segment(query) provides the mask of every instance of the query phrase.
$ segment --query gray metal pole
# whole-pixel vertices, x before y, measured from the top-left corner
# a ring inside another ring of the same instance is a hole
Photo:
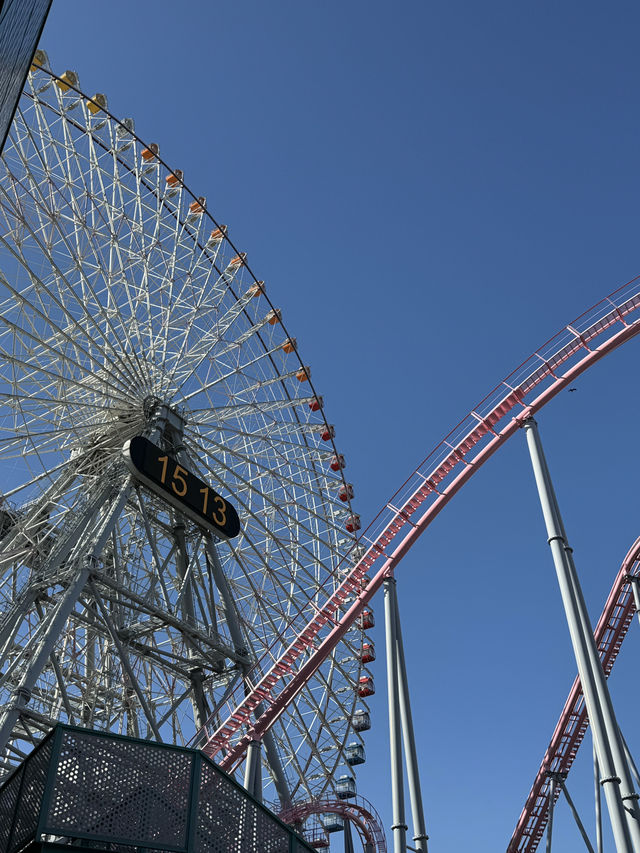
[[[249,793],[257,799],[261,800],[261,743],[257,740],[252,740],[248,746],[245,763],[244,787]]]
[[[76,577],[70,584],[53,611],[46,629],[20,685],[14,691],[15,698],[3,711],[0,717],[0,751],[4,750],[21,713],[30,700],[32,691],[43,668],[53,652],[55,645],[64,626],[91,574],[94,570],[97,559],[126,502],[131,486],[128,481],[114,502],[98,532],[89,553],[83,555],[76,549],[71,555],[70,560],[77,559],[80,563]],[[97,509],[100,505],[104,497],[102,492],[94,503]]]
[[[565,782],[562,777],[563,776],[558,775],[557,780],[564,794],[578,828],[584,841],[589,853],[594,853],[594,850],[586,831],[571,797],[570,796]]]
[[[640,576],[632,575],[628,575],[627,578],[631,586],[637,618],[640,623],[640,594],[638,588],[638,584],[640,581]]]
[[[391,827],[394,841],[394,853],[406,853],[406,829],[404,802],[404,788],[402,754],[402,735],[399,708],[396,621],[393,603],[395,579],[388,576],[384,581],[384,603],[385,611],[387,674],[389,718],[390,760],[392,792],[393,823]]]
[[[222,568],[213,537],[209,536],[207,540],[207,552],[209,556],[210,565],[215,584],[223,604],[227,623],[235,651],[245,656],[248,652],[247,647],[248,643],[243,636],[234,600],[226,577]],[[266,757],[270,768],[278,797],[282,808],[287,808],[292,802],[287,780],[273,736],[273,732],[269,729],[263,736]],[[263,712],[263,706],[261,702],[256,709],[256,715],[260,716]],[[246,674],[247,667],[242,666],[243,674]]]
[[[555,796],[555,791],[556,781],[555,776],[551,776],[550,781],[550,787],[548,797],[548,815],[546,841],[546,853],[551,853],[552,834]]]
[[[640,773],[636,765],[625,738],[621,732],[621,737],[627,761],[631,772],[636,784],[640,785]]]
[[[603,833],[602,820],[601,797],[600,771],[595,744],[593,741],[594,784],[595,815],[596,829],[596,849],[597,853],[603,853]]]
[[[410,700],[410,695],[403,644],[401,625],[397,595],[397,587],[395,583],[389,585],[395,617],[396,637],[397,666],[399,687],[399,701],[408,785],[411,805],[413,826],[413,837],[418,853],[428,853],[428,837],[426,830],[415,739]]]
[[[150,728],[157,742],[162,742],[162,737],[150,707],[133,671],[127,652],[119,637],[116,629],[93,581],[89,578],[88,583],[100,613],[118,653],[122,667],[126,676],[126,686],[132,688],[137,696]]]
[[[600,765],[604,774],[605,792],[617,853],[640,852],[640,826],[636,820],[628,821],[623,799],[634,795],[619,736],[619,732],[584,602],[560,514],[536,424],[532,417],[523,423],[550,546],[553,558],[590,723],[592,728]]]

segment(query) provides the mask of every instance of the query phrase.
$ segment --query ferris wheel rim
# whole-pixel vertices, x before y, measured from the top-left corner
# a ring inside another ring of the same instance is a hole
[[[147,143],[133,130],[127,128],[123,121],[113,114],[105,105],[100,108],[111,121],[123,129],[139,144],[148,148],[151,143]],[[34,61],[33,67],[48,75],[54,80],[61,81],[61,76],[55,74],[52,70],[41,65]],[[203,213],[212,223],[217,228],[226,228],[210,212],[206,206]],[[256,285],[263,283],[256,276],[245,257],[243,261],[243,265]],[[82,98],[88,101],[93,100],[77,86],[65,81],[66,85]],[[172,169],[164,159],[157,153],[154,158],[171,174],[177,177],[176,170]],[[226,230],[223,238],[237,255],[241,255],[241,251],[228,235],[228,230]],[[182,187],[193,201],[198,201],[198,198],[185,182],[180,178]],[[265,288],[260,293],[272,310],[277,311],[276,305],[271,300]],[[321,399],[313,383],[310,373],[307,373],[307,381],[315,399]],[[300,356],[296,348],[292,354],[296,358],[301,369],[307,368]],[[329,440],[335,454],[339,454],[331,431]],[[331,427],[321,406],[319,410],[326,427]],[[280,317],[280,324],[286,334],[287,338],[292,338],[284,322]],[[344,474],[340,473],[343,485],[348,485]],[[72,124],[76,124],[73,118],[66,117]],[[121,164],[128,168],[126,163],[123,159]],[[351,508],[351,499],[347,502]],[[288,393],[286,387],[284,393]]]
[[[266,356],[270,362],[273,373],[277,376],[277,380],[281,383],[284,390],[284,394],[291,403],[296,402],[289,393],[289,390],[284,381],[286,377],[282,375],[282,372],[275,363],[272,354],[269,353],[267,344],[259,337],[261,343]],[[135,140],[136,144],[141,147],[145,147],[145,143],[140,138],[133,130],[120,121],[107,110],[103,108],[100,109],[114,125],[125,129],[130,137]],[[337,451],[323,408],[321,406],[319,410],[312,410],[317,413],[316,417],[324,426],[330,437],[327,447],[323,447],[323,453],[327,453],[332,447],[334,455],[338,456]],[[312,382],[307,368],[305,368],[301,358],[297,350],[294,350],[295,355],[295,359],[305,373],[308,384],[309,392],[314,398],[318,398],[317,392]],[[323,695],[327,697],[323,702],[323,704],[318,710],[318,714],[323,710],[326,703],[328,708],[328,699],[332,695],[335,688],[335,681],[325,680],[324,686],[320,685]],[[79,132],[86,132],[86,128],[84,128],[73,118],[60,111],[55,114],[64,122],[67,122]],[[302,429],[303,424],[294,406],[293,411],[295,420],[299,428],[301,433],[300,437],[306,444],[309,449],[309,457],[312,458],[311,449],[306,435]],[[346,744],[350,731],[348,724],[344,729],[341,744],[336,741],[335,746],[339,755],[341,750]],[[45,75],[53,81],[62,81],[62,78],[43,66],[39,66],[38,71]],[[118,160],[121,166],[125,166],[129,174],[135,177],[137,173],[132,170],[126,158],[123,158],[121,154],[116,154]],[[331,479],[337,484],[342,483],[343,486],[347,486],[347,484],[341,467]],[[78,86],[70,85],[65,80],[65,85],[77,95],[87,101],[92,100],[82,92]],[[243,267],[254,284],[260,284],[244,259],[243,258]],[[88,421],[79,425],[74,425],[74,431],[83,429],[90,430],[94,427],[92,421]],[[277,310],[264,290],[260,287],[260,293],[262,297],[273,311]],[[160,168],[166,169],[167,172],[176,175],[159,156],[155,156]],[[230,250],[240,255],[237,248],[225,233],[224,238],[225,243],[229,246]],[[217,222],[210,212],[205,208],[203,212],[206,216],[207,220],[211,222],[213,226],[219,227]],[[345,714],[345,720],[348,720],[347,709],[349,705],[348,701],[339,700],[338,704]],[[27,483],[23,483],[20,487],[15,489],[13,493],[18,493],[21,489],[34,484],[39,479],[35,477]],[[188,198],[196,200],[195,196],[182,181],[181,186],[184,190]],[[284,324],[280,319],[279,326],[283,331],[284,335],[289,336],[289,333]],[[334,537],[338,529],[338,525],[336,521],[331,521]],[[64,329],[61,326],[57,328],[57,334],[65,337]],[[17,258],[19,263],[28,269],[22,256]],[[31,415],[26,415],[22,413],[22,420],[26,424]],[[291,624],[295,624],[296,619],[299,614],[293,613],[291,620]],[[45,467],[39,455],[38,450],[35,451],[40,461],[40,468]],[[222,273],[213,260],[212,263],[218,274]],[[309,687],[309,705],[314,697]],[[345,509],[350,508],[351,500],[348,498]],[[87,406],[94,405],[85,401],[81,404]],[[229,286],[229,289],[237,299],[237,295]],[[66,334],[66,341],[68,344],[71,338]],[[153,187],[146,187],[150,192],[154,192]],[[186,205],[181,205],[179,210],[186,209]],[[340,665],[336,661],[335,666],[340,670]],[[176,213],[176,220],[180,219],[179,213]],[[36,96],[31,96],[32,101],[36,101]],[[198,388],[197,393],[201,395],[202,391]],[[323,767],[326,772],[327,766],[323,763]],[[52,105],[45,104],[50,110]],[[318,464],[320,456],[314,464]],[[74,404],[79,405],[77,399]],[[307,603],[307,598],[302,604]],[[28,166],[25,160],[25,168]],[[359,700],[353,699],[354,703]],[[23,336],[26,334],[21,330]],[[318,495],[319,500],[322,496]],[[200,248],[203,248],[200,242]],[[326,521],[329,521],[328,516]]]

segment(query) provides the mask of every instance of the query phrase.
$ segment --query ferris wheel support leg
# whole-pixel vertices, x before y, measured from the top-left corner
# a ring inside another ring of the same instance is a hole
[[[0,717],[0,754],[4,751],[22,711],[30,700],[32,691],[47,661],[50,657],[60,634],[91,574],[95,569],[96,561],[113,529],[129,495],[131,486],[128,482],[120,491],[98,532],[89,553],[84,554],[72,552],[71,558],[77,553],[80,563],[78,574],[56,606],[22,681],[15,691],[15,698],[5,709]],[[101,492],[91,506],[97,511],[103,503],[105,495]]]
[[[395,578],[386,577],[383,584],[384,592],[385,624],[389,721],[390,761],[392,792],[392,813],[393,817],[392,832],[394,843],[394,853],[407,853],[406,836],[407,826],[405,822],[403,766],[402,757],[402,736],[399,705],[399,691],[396,619],[394,607],[394,596]]]
[[[54,560],[49,557],[43,573],[47,577],[52,577],[57,569],[67,559],[82,536],[92,523],[103,501],[108,498],[109,488],[103,490],[98,498],[86,507],[81,512],[65,535],[65,542],[57,552]],[[38,598],[40,591],[38,584],[34,584],[25,591],[24,597],[17,600],[3,616],[0,622],[0,666],[2,666],[20,627],[25,614]],[[44,623],[40,624],[44,632]],[[49,493],[48,500],[52,500]]]
[[[243,636],[235,605],[227,579],[222,568],[213,537],[207,536],[207,553],[209,557],[213,579],[224,606],[227,624],[235,650],[242,655],[247,654],[246,642]],[[288,808],[292,802],[288,784],[276,745],[271,730],[267,730],[263,736],[266,758],[272,773],[275,787],[282,808]],[[263,702],[256,709],[256,713],[259,718],[263,712]]]
[[[184,524],[180,518],[174,527],[174,533],[177,550],[177,571],[178,577],[184,586],[181,607],[184,619],[190,624],[195,624],[195,612],[191,578],[189,574],[189,565]],[[192,686],[191,699],[195,722],[198,729],[202,728],[210,713],[207,707],[204,692],[202,687],[203,675],[202,669],[194,664],[194,669],[189,673]],[[194,655],[193,642],[185,635],[188,656],[191,660]]]
[[[89,585],[103,620],[117,651],[128,682],[127,686],[133,689],[137,696],[150,728],[156,740],[162,743],[162,738],[148,703],[134,673],[127,653],[119,637],[116,629],[102,601],[97,588],[90,578]]]
[[[428,837],[426,830],[413,723],[410,701],[410,697],[397,596],[397,588],[395,583],[390,586],[392,598],[392,605],[395,612],[397,664],[399,687],[399,703],[408,783],[412,814],[413,829],[414,833],[413,837],[418,853],[428,853]]]
[[[588,714],[604,779],[605,792],[617,853],[640,853],[640,823],[636,818],[638,810],[637,799],[627,765],[611,700],[573,561],[535,420],[531,417],[523,423],[548,537],[559,585]]]
[[[70,724],[75,726],[75,718],[66,688],[65,681],[59,664],[55,652],[50,655],[50,662],[53,668],[65,711],[67,715]],[[44,620],[45,615],[40,601],[35,600],[35,608],[40,620]]]

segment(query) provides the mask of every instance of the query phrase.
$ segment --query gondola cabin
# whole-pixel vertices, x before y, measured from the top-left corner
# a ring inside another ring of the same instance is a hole
[[[345,830],[344,829],[344,820],[341,816],[334,814],[326,814],[321,816],[321,819],[323,826],[326,832],[331,833]]]
[[[359,696],[363,698],[375,694],[375,688],[372,675],[364,675],[359,678],[358,691]]]
[[[375,618],[372,610],[368,609],[362,610],[362,612],[357,621],[358,627],[364,630],[369,630],[375,626]]]
[[[361,662],[366,664],[372,662],[376,659],[375,647],[372,642],[364,642],[362,646],[360,658]]]
[[[345,460],[343,454],[338,454],[333,456],[331,460],[330,465],[331,470],[336,471],[340,470],[345,468]]]
[[[356,785],[355,778],[346,774],[342,774],[336,781],[336,793],[339,799],[348,799],[356,796]]]
[[[369,711],[360,708],[355,711],[352,717],[352,727],[357,732],[367,731],[371,729],[371,723]]]
[[[345,761],[351,766],[364,764],[366,760],[365,750],[363,745],[357,742],[352,742],[345,748]]]
[[[354,489],[352,483],[348,483],[342,485],[338,492],[338,496],[341,501],[346,502],[350,500],[354,497]]]

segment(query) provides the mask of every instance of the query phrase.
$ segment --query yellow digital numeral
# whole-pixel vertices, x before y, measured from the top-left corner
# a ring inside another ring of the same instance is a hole
[[[227,505],[222,496],[216,495],[214,501],[218,507],[218,511],[214,511],[212,515],[214,522],[220,527],[225,527],[227,519],[226,515]]]
[[[177,464],[173,474],[172,483],[172,489],[178,496],[183,497],[187,491],[187,483],[183,475],[189,474],[186,470]],[[181,484],[181,489],[176,488],[176,480]]]
[[[201,494],[205,495],[204,496],[202,513],[206,515],[208,502],[208,497],[209,489],[210,488],[206,487],[204,488],[199,490]]]
[[[163,485],[165,482],[166,473],[168,461],[168,456],[163,456],[158,458],[158,462],[162,462],[162,472],[160,480]]]

